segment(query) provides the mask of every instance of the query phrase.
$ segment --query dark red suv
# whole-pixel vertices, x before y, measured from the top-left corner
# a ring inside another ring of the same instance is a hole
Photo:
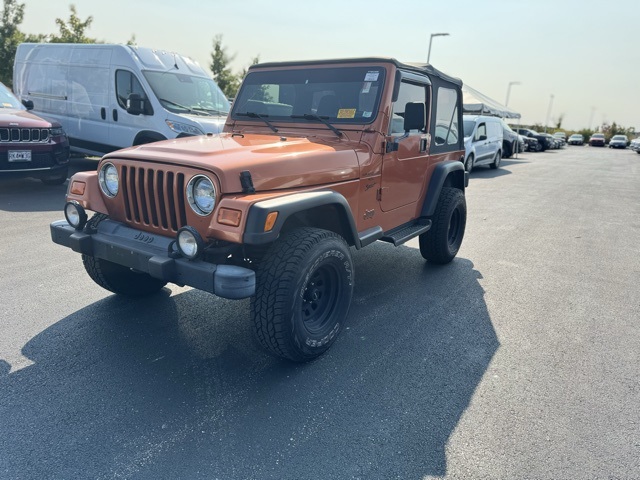
[[[41,179],[43,183],[51,185],[63,183],[67,179],[69,158],[69,144],[68,139],[61,126],[57,123],[51,123],[27,111],[34,107],[30,101],[23,106],[7,87],[0,83],[0,177],[31,177]]]

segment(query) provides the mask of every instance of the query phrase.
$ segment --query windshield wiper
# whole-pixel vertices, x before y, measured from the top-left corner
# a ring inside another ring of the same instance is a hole
[[[190,113],[193,113],[193,110],[191,108],[169,100],[163,98],[159,98],[160,101],[172,105],[176,107],[181,108],[185,110]]]
[[[326,120],[329,116],[320,116],[316,114],[305,114],[301,115],[291,115],[291,118],[302,118],[308,120],[314,120],[318,121],[322,123],[332,130],[338,137],[342,137],[343,133]]]
[[[255,112],[247,112],[245,113],[236,113],[237,116],[246,116],[252,118],[258,118],[264,122],[273,132],[277,133],[278,131],[279,130],[264,117],[268,117],[267,113],[263,115]]]
[[[199,107],[194,107],[193,109],[194,111],[205,112],[208,114],[215,114],[226,115],[229,113],[220,110],[207,108]]]

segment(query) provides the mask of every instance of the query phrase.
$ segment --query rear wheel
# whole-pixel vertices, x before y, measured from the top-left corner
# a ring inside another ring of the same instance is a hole
[[[287,233],[274,243],[258,265],[256,273],[256,293],[251,300],[251,314],[258,341],[272,354],[298,362],[309,361],[324,353],[333,343],[341,330],[350,306],[353,289],[353,266],[348,245],[339,235],[329,231],[313,228],[300,228]]]
[[[492,169],[496,169],[499,168],[501,161],[501,152],[499,151],[495,154],[494,161],[490,164],[490,168]]]
[[[419,240],[420,251],[424,259],[434,264],[445,264],[451,262],[457,254],[463,240],[466,224],[467,209],[464,193],[459,189],[448,187],[443,187],[432,220],[433,224],[430,230],[420,235]]]

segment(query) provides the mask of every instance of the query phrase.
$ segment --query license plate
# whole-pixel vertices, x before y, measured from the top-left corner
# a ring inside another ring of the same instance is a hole
[[[31,151],[8,151],[8,161],[11,162],[30,162],[32,159],[31,155]]]

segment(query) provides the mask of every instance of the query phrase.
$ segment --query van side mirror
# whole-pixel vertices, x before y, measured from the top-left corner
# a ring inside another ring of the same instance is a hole
[[[22,102],[22,103],[25,107],[27,110],[31,110],[34,108],[34,104],[32,100],[27,100],[23,99]]]
[[[482,141],[487,140],[487,135],[480,135],[478,139],[476,140],[478,141]]]
[[[145,109],[145,101],[140,94],[132,93],[127,97],[126,109],[127,113],[134,115],[139,115],[144,113]]]

